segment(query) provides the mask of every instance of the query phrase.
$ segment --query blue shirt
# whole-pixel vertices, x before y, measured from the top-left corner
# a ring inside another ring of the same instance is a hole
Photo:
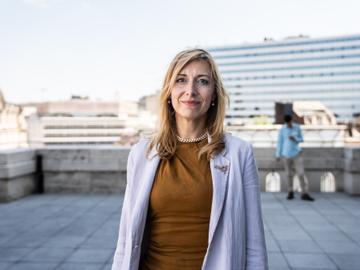
[[[292,128],[289,128],[286,123],[282,127],[279,132],[278,137],[276,156],[277,157],[293,157],[297,155],[298,155],[301,150],[301,149],[298,143],[303,142],[303,138],[300,126],[297,124],[292,123]],[[290,140],[288,136],[293,136],[295,139],[295,141]]]

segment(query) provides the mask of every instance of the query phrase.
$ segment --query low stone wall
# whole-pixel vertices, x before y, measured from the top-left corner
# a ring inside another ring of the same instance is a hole
[[[0,152],[0,201],[8,201],[25,196],[40,188],[39,178],[43,179],[43,189],[45,193],[115,193],[124,192],[126,185],[126,165],[129,148],[109,146],[76,146],[49,147],[37,150],[25,149]],[[307,178],[309,182],[310,191],[316,192],[320,191],[321,179],[324,173],[331,172],[335,179],[336,191],[344,191],[352,195],[360,195],[360,148],[342,148],[305,148],[303,153]],[[276,162],[274,155],[276,148],[254,148],[254,154],[258,165],[262,191],[267,191],[267,177],[276,172],[280,175],[280,191],[286,191],[287,185],[282,162]],[[36,172],[36,155],[42,156],[41,172]]]
[[[344,149],[344,191],[352,195],[360,195],[360,148],[348,148]]]
[[[321,192],[321,180],[325,173],[332,173],[335,179],[336,191],[344,191],[344,152],[345,148],[325,148],[303,148],[303,155],[305,172],[309,185],[309,190],[315,192]],[[266,191],[266,178],[268,174],[276,172],[280,177],[280,191],[287,191],[287,179],[284,170],[283,161],[277,162],[275,156],[275,148],[254,148],[254,154],[257,162],[261,184],[262,191]],[[359,196],[360,192],[358,192]]]
[[[60,147],[56,148],[52,147],[39,150],[38,152],[42,157],[43,161],[44,189],[45,193],[59,193],[63,192],[88,193],[113,193],[124,192],[126,185],[126,171],[127,157],[129,152],[129,148],[108,146],[93,146],[89,147],[75,146],[69,146],[65,147]]]
[[[36,179],[35,175],[36,171],[36,151],[27,149],[17,149],[15,150],[4,150],[0,151],[0,202],[14,200],[25,196],[32,193],[36,190]]]

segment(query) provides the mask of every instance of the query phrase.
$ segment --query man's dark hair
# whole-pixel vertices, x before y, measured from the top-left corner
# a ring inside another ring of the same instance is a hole
[[[292,116],[290,115],[285,115],[284,118],[285,123],[287,123],[291,122],[292,118]]]

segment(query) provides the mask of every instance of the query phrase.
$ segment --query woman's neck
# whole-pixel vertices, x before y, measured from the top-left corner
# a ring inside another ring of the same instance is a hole
[[[181,121],[177,121],[177,128],[178,136],[182,137],[180,138],[192,139],[197,138],[203,135],[206,130],[205,129],[205,123],[203,122],[192,121],[180,120]]]

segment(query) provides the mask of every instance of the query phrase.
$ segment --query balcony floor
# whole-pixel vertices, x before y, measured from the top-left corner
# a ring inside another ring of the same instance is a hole
[[[100,270],[110,269],[117,236],[117,230],[122,197],[118,195],[33,195],[14,202],[0,204],[0,269],[19,270],[50,270],[54,269],[71,270]],[[327,194],[314,194],[316,202],[304,202],[299,199],[299,194],[294,201],[286,201],[286,193],[263,193],[262,197],[265,228],[270,268],[274,270],[327,269],[356,270],[360,269],[360,197],[351,197],[343,193]]]

